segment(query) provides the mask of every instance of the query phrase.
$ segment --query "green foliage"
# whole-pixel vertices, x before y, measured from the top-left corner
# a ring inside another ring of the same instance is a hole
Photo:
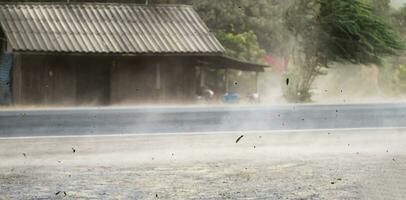
[[[406,65],[406,52],[402,52],[398,55],[385,59],[385,68],[380,70],[380,75],[381,79],[380,86],[388,88],[387,91],[391,91],[390,95],[398,95],[406,93],[406,81],[404,74],[404,69]],[[406,5],[403,6],[396,9],[391,9],[389,13],[388,20],[392,25],[397,33],[403,41],[406,41]]]
[[[279,55],[283,55],[287,54],[288,45],[286,45],[290,38],[284,25],[283,21],[284,11],[288,5],[288,1],[282,0],[220,0],[222,1],[214,0],[158,0],[154,2],[165,3],[179,3],[193,5],[201,17],[206,23],[209,28],[217,35],[220,41],[226,48],[228,54],[244,60],[259,62],[259,56],[265,52]]]
[[[398,39],[394,29],[387,23],[378,16],[373,14],[372,7],[358,0],[298,0],[298,3],[291,7],[287,16],[287,24],[292,32],[299,36],[308,40],[312,40],[312,43],[306,43],[307,47],[317,45],[315,50],[320,63],[327,66],[328,62],[348,62],[366,64],[379,64],[383,56],[392,55],[396,54],[396,51],[402,49],[403,45]]]
[[[403,95],[406,91],[406,66],[401,64],[396,68],[393,79],[394,83],[396,86],[394,90],[395,90],[395,92],[402,94],[403,92]]]
[[[384,18],[384,19],[389,17],[390,16],[391,8],[391,4],[390,6],[391,0],[362,0],[362,2],[370,6],[371,6],[372,12],[376,15],[381,17]]]
[[[320,15],[317,17],[321,27],[321,37],[325,51],[323,51],[324,56],[330,61],[343,62],[348,61],[353,63],[372,64],[380,64],[382,56],[395,55],[397,50],[404,48],[395,33],[394,29],[378,16],[373,14],[370,6],[359,1],[349,0],[320,0]]]
[[[259,60],[261,57],[265,52],[264,50],[260,48],[257,37],[256,36],[251,30],[250,32],[246,32],[238,34],[228,33],[224,32],[220,32],[216,34],[218,38],[226,48],[226,54],[232,57],[234,57],[243,60]]]
[[[396,80],[403,82],[406,82],[406,66],[404,65],[399,65],[397,69],[395,74]]]
[[[292,94],[297,94],[296,99],[302,101],[309,101],[311,86],[316,77],[324,73],[326,68],[332,63],[338,62],[343,63],[348,62],[356,64],[380,64],[384,56],[394,55],[403,48],[403,44],[399,40],[393,27],[380,17],[374,14],[372,7],[368,4],[360,0],[297,0],[288,10],[286,16],[286,23],[290,30],[295,36],[297,45],[294,50],[294,57],[298,66],[295,70],[301,72],[294,74],[297,84],[293,86],[296,91]]]
[[[391,21],[394,27],[398,34],[403,40],[404,42],[406,39],[406,4],[391,14]]]
[[[210,28],[216,32],[220,32],[231,33],[235,35],[252,32],[256,37],[261,49],[271,53],[280,54],[286,51],[285,48],[286,41],[288,39],[283,22],[283,11],[287,4],[285,0],[258,0],[254,1],[250,0],[203,0],[193,0],[188,2],[193,5]]]

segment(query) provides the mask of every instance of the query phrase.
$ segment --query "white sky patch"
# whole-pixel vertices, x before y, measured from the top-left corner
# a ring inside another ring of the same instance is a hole
[[[401,5],[406,4],[406,0],[391,0],[392,5],[395,6],[403,6]]]

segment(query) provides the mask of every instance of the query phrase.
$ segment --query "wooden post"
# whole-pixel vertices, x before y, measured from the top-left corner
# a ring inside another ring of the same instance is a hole
[[[218,77],[218,69],[215,69],[215,88],[213,89],[216,91],[214,91],[216,95],[220,90],[219,91]]]
[[[229,74],[229,69],[227,68],[226,67],[225,74],[225,93],[229,93],[229,75],[228,72]]]
[[[155,89],[160,90],[161,88],[161,67],[159,63],[156,65],[156,78]]]
[[[162,88],[161,71],[161,65],[162,64],[158,63],[156,65],[156,77],[155,81],[156,97],[154,94],[157,103],[162,103],[163,101],[163,92]]]
[[[257,70],[255,73],[255,91],[258,95],[259,91],[259,73]]]
[[[116,58],[113,58],[112,60],[111,67],[109,71],[110,74],[109,75],[110,82],[109,87],[110,100],[109,104],[111,105],[115,103],[116,103],[118,94],[119,91],[115,91],[119,89],[119,87],[116,87],[116,80],[115,75],[116,77],[117,63]]]
[[[202,67],[200,67],[200,82],[199,86],[202,87],[206,86],[205,85],[205,75],[204,71]]]
[[[12,92],[12,98],[13,104],[17,105],[22,103],[22,80],[23,76],[21,62],[21,56],[19,53],[15,53],[14,55],[14,59],[11,78],[12,78],[11,82]]]

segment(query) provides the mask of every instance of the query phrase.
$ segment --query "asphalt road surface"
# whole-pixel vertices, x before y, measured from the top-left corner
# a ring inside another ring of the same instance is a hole
[[[0,112],[0,199],[209,199],[271,199],[308,200],[329,199],[406,200],[406,104],[332,105],[252,107],[124,108],[92,108],[36,110],[5,110]],[[205,134],[201,132],[215,132],[219,134]],[[177,133],[173,134],[156,134],[152,133]]]
[[[39,136],[90,135],[111,134],[163,133],[223,132],[228,131],[254,131],[287,130],[335,129],[406,127],[406,104],[361,104],[359,105],[306,105],[272,106],[221,107],[182,107],[130,108],[126,107],[116,108],[91,108],[69,109],[27,110],[6,110],[0,111],[0,137]]]

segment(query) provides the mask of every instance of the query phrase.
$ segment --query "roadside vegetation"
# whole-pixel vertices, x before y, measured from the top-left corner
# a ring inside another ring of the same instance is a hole
[[[366,2],[350,0],[298,0],[287,9],[286,25],[294,36],[295,44],[292,52],[293,58],[296,65],[287,76],[293,77],[293,83],[288,88],[285,93],[286,98],[292,101],[299,102],[304,102],[311,101],[311,90],[314,80],[320,75],[328,74],[328,68],[332,65],[338,63],[373,65],[382,66],[384,57],[397,55],[398,51],[403,49],[403,44],[397,36],[395,29],[381,16],[375,14],[372,5]]]

